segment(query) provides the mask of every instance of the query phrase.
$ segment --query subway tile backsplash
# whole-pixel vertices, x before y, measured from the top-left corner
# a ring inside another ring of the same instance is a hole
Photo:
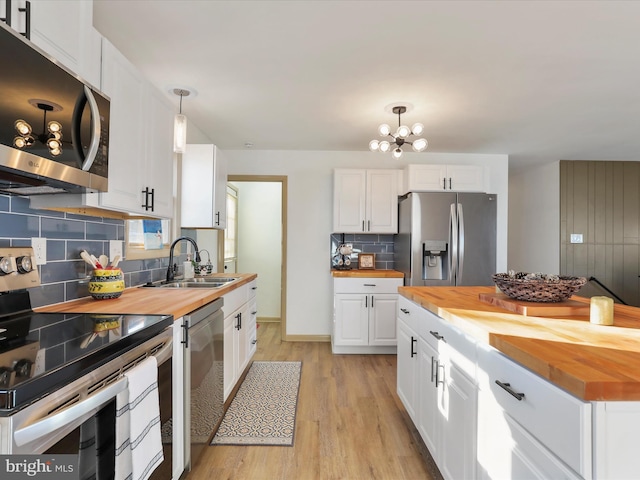
[[[92,270],[80,257],[80,251],[86,250],[97,256],[101,254],[109,255],[109,240],[124,240],[124,220],[86,216],[54,211],[32,209],[29,205],[29,198],[24,197],[0,195],[0,246],[8,247],[31,246],[31,237],[42,237],[47,239],[47,265],[38,266],[42,286],[29,289],[32,306],[37,307],[66,301],[88,296],[88,282]],[[118,265],[124,271],[126,287],[136,286],[151,281],[161,280],[165,277],[169,258],[156,258],[145,260],[124,260]],[[177,256],[176,261],[180,266],[183,259]]]
[[[330,236],[331,248],[330,252],[331,266],[335,266],[335,255],[340,244],[345,243],[353,245],[353,253],[351,256],[351,266],[354,270],[358,268],[358,253],[375,253],[375,269],[394,269],[394,236],[391,234],[384,235],[372,234],[345,234],[335,233]]]

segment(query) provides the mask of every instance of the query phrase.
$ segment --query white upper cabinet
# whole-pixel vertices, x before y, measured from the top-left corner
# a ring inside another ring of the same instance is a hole
[[[341,233],[397,233],[397,193],[398,170],[335,169],[334,174],[334,220],[333,231]]]
[[[182,156],[181,222],[181,227],[186,228],[209,228],[224,229],[226,225],[226,199],[227,165],[225,154],[219,148],[212,144],[189,144]]]
[[[11,23],[12,28],[21,33],[26,33],[28,14],[30,27],[30,40],[49,55],[66,67],[96,87],[100,86],[100,36],[93,26],[93,2],[89,1],[65,0],[54,1],[48,0],[30,0],[29,12],[25,11],[26,2],[22,0],[12,2]]]
[[[408,165],[404,172],[404,193],[412,192],[431,191],[483,192],[486,192],[485,175],[485,168],[477,165]]]

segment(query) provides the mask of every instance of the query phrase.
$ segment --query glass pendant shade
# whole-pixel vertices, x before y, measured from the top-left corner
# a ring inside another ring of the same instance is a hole
[[[25,136],[30,134],[32,130],[30,125],[26,122],[23,120],[16,120],[15,124],[14,124],[16,129],[21,135]]]
[[[176,114],[174,120],[174,153],[184,153],[186,149],[186,143],[187,119],[185,115],[181,114]]]
[[[420,138],[413,141],[412,147],[415,152],[421,152],[425,150],[427,148],[428,144],[427,140],[423,138]]]
[[[409,136],[411,133],[410,129],[407,126],[403,125],[399,127],[397,131],[397,136],[401,138],[405,138]]]
[[[423,124],[419,123],[415,123],[412,127],[411,129],[411,133],[415,135],[420,135],[423,133],[424,129],[424,128]]]
[[[50,121],[48,125],[48,131],[52,133],[56,133],[61,131],[62,127],[60,123],[56,121]]]
[[[378,140],[373,139],[369,144],[369,149],[372,151],[377,151],[379,148],[379,144]]]
[[[395,159],[399,159],[401,158],[403,153],[401,149],[400,148],[396,148],[392,153],[393,158]]]
[[[390,149],[390,143],[387,141],[383,141],[379,143],[379,150],[384,153],[388,152]]]
[[[26,142],[24,138],[22,137],[15,137],[13,143],[15,147],[19,148],[23,148],[26,146]]]
[[[390,129],[389,125],[385,124],[381,124],[378,129],[378,131],[381,136],[385,136],[389,135],[391,130]]]

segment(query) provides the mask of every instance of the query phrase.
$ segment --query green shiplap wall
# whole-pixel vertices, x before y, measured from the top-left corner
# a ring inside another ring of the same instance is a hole
[[[639,278],[640,268],[640,162],[594,161],[560,161],[560,268],[562,274],[596,278],[629,304],[640,306]],[[571,233],[582,234],[584,243],[570,243]]]

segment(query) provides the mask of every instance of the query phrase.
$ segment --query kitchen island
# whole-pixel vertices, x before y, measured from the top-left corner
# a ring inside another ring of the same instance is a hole
[[[398,318],[398,393],[445,478],[634,478],[640,470],[640,460],[633,443],[640,429],[640,309],[615,304],[614,326],[593,325],[589,322],[588,307],[573,315],[536,317],[521,315],[480,300],[480,295],[496,294],[494,287],[400,287]],[[573,296],[572,300],[588,306],[589,299]]]

